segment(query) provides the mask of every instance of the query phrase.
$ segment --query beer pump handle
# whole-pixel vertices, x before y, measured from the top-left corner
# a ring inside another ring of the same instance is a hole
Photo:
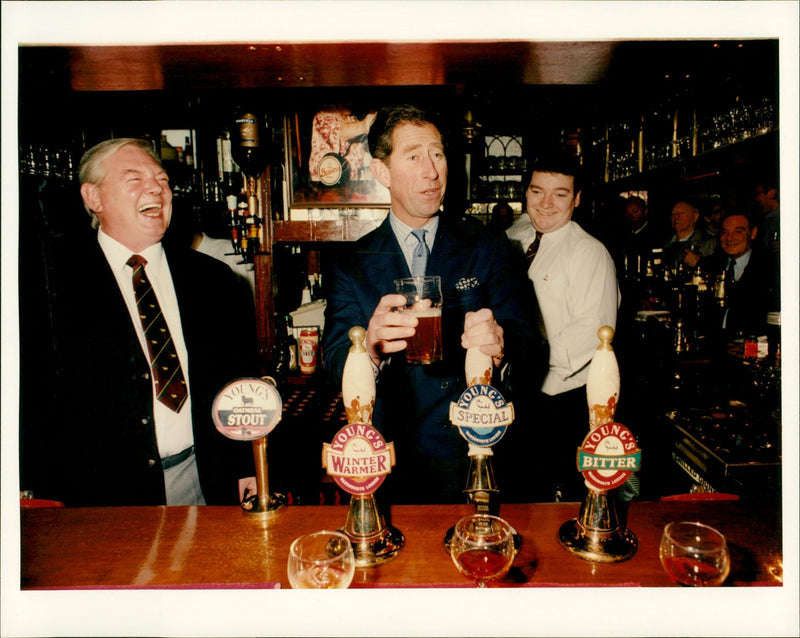
[[[472,347],[467,349],[465,357],[465,376],[467,383],[467,387],[479,384],[487,385],[491,385],[493,364],[491,356],[481,352],[480,347]]]
[[[600,343],[590,363],[586,388],[590,429],[578,453],[578,466],[583,475],[588,492],[576,518],[567,521],[560,527],[558,535],[559,542],[567,551],[584,560],[601,563],[614,563],[626,560],[637,552],[638,540],[633,532],[620,523],[614,503],[613,488],[621,486],[621,482],[611,482],[607,476],[596,477],[591,464],[591,455],[607,456],[599,451],[605,441],[612,439],[619,450],[620,436],[632,441],[633,435],[620,424],[615,423],[609,427],[602,427],[612,422],[616,412],[620,389],[620,378],[618,364],[611,343],[614,336],[613,328],[606,325],[597,330]],[[614,478],[624,481],[631,473],[617,472]],[[590,465],[582,465],[580,458],[587,453]],[[594,441],[588,453],[586,443],[589,439]]]
[[[348,423],[355,423],[372,424],[372,420],[376,394],[375,376],[372,363],[363,342],[367,336],[364,328],[360,326],[354,326],[349,331],[348,335],[352,344],[349,350],[343,370],[342,389],[342,396]]]
[[[619,399],[620,389],[620,376],[618,364],[611,342],[614,336],[614,329],[607,325],[601,327],[597,332],[600,343],[590,364],[586,387],[590,429],[596,428],[613,420],[615,415]]]
[[[379,565],[396,557],[405,545],[405,537],[400,531],[387,523],[374,497],[375,488],[367,492],[346,490],[351,494],[346,520],[342,530],[349,538],[353,546],[357,567],[361,568]],[[346,427],[339,431],[371,429],[380,439],[380,434],[372,428],[372,423],[376,392],[375,371],[365,346],[366,330],[360,326],[354,326],[347,332],[352,344],[349,350],[343,370],[342,387],[342,397],[348,423],[367,427]],[[382,450],[389,452],[384,458],[387,467],[394,465],[393,443],[385,443]],[[323,465],[330,469],[325,460],[330,448],[326,445],[323,449]]]
[[[490,385],[493,365],[491,356],[483,353],[479,347],[472,347],[467,349],[465,357],[465,376],[468,387],[479,384],[486,385]],[[472,457],[480,455],[487,456],[493,455],[491,448],[477,446],[469,442],[468,447],[468,456]]]

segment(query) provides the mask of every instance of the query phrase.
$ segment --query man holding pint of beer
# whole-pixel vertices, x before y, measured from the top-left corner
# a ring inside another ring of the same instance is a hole
[[[476,347],[493,358],[493,384],[512,401],[510,381],[523,392],[541,379],[547,359],[536,331],[535,300],[504,234],[442,211],[448,172],[443,136],[429,114],[414,106],[399,106],[380,110],[368,134],[374,176],[390,191],[391,211],[382,224],[349,247],[328,274],[325,331],[323,337],[323,366],[338,384],[350,345],[348,330],[357,324],[367,328],[365,344],[376,374],[377,390],[374,424],[395,445],[397,464],[381,492],[394,503],[434,503],[463,502],[468,469],[467,444],[448,420],[449,405],[465,390],[464,363],[466,349]],[[515,479],[516,465],[508,455],[514,447],[512,429],[493,451],[499,456],[494,467],[506,501],[523,482]],[[437,304],[441,309],[441,353],[406,354],[422,320],[437,316]],[[410,292],[401,286],[422,285],[422,275],[431,278],[424,291]]]

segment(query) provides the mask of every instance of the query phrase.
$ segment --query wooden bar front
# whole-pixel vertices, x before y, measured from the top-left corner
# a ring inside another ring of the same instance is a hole
[[[294,506],[267,522],[233,507],[150,507],[23,509],[21,515],[22,589],[208,587],[287,587],[286,562],[290,542],[302,534],[322,529],[338,529],[345,523],[345,506]],[[615,564],[600,564],[583,561],[560,547],[557,536],[560,525],[578,514],[578,503],[503,505],[501,513],[524,537],[523,547],[501,587],[635,586],[656,587],[673,586],[660,565],[657,548],[664,525],[672,520],[699,520],[724,532],[731,548],[732,568],[725,586],[782,585],[782,541],[780,504],[742,501],[736,502],[635,502],[627,512],[627,525],[638,538],[639,548],[631,560]],[[391,523],[405,534],[406,544],[398,558],[379,567],[357,571],[351,588],[414,587],[467,587],[471,586],[457,571],[441,544],[447,529],[462,516],[472,512],[471,506],[392,506]]]

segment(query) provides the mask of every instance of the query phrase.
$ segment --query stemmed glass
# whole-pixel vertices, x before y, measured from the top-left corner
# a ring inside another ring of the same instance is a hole
[[[473,514],[463,518],[456,523],[450,543],[450,552],[452,560],[461,574],[473,581],[481,588],[485,588],[488,582],[501,578],[508,572],[515,557],[514,531],[510,524],[501,518],[486,514]]]
[[[354,576],[355,560],[353,549],[347,536],[337,531],[320,531],[299,537],[291,543],[287,567],[288,578],[292,588],[321,589],[337,588],[342,589],[348,588]]]
[[[667,574],[673,581],[683,585],[699,587],[704,586],[720,586],[730,573],[730,556],[726,540],[723,534],[711,527],[698,522],[671,522],[666,525],[660,543],[659,553],[661,562]]]

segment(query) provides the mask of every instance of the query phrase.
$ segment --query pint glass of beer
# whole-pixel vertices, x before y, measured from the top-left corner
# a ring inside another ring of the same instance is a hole
[[[413,314],[418,320],[415,334],[407,340],[407,346],[406,357],[408,362],[414,364],[430,364],[442,359],[442,338],[441,315],[442,303],[441,280],[440,276],[418,276],[394,280],[396,291],[406,297],[406,305],[397,309],[403,313]]]

